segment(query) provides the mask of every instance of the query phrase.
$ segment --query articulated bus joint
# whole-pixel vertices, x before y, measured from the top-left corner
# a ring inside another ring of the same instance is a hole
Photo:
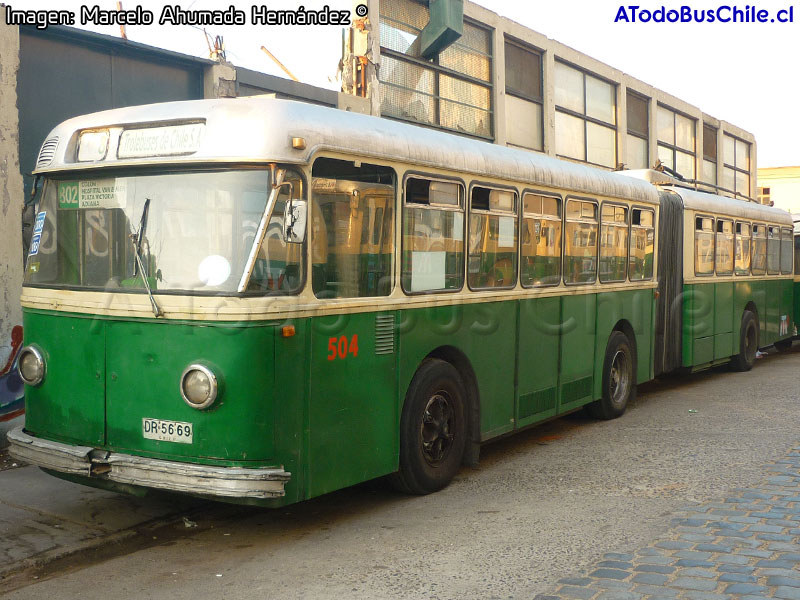
[[[259,468],[224,467],[162,460],[105,451],[89,447],[66,444],[37,438],[26,433],[19,426],[8,434],[10,456],[55,472],[162,490],[215,497],[267,499],[285,496],[284,485],[291,479],[291,474],[279,467]]]

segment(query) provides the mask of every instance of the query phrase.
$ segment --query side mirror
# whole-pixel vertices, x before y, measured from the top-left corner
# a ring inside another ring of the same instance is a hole
[[[283,228],[284,241],[288,243],[304,243],[306,233],[307,211],[307,201],[299,199],[292,199],[287,202],[284,213],[284,230]]]

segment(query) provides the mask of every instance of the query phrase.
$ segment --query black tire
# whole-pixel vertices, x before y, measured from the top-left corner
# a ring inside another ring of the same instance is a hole
[[[466,392],[459,373],[450,363],[437,359],[427,359],[419,368],[414,376],[407,392],[400,422],[400,442],[399,471],[391,476],[390,480],[394,486],[402,492],[421,495],[437,491],[447,486],[456,474],[461,464],[466,444],[467,433],[465,404]]]
[[[749,310],[745,310],[742,317],[740,331],[740,352],[731,358],[731,366],[734,370],[743,372],[751,370],[756,361],[756,353],[759,347],[759,332],[758,321],[754,313]]]
[[[786,353],[792,350],[793,338],[785,338],[787,339],[776,341],[773,346],[781,353]]]
[[[629,403],[636,398],[636,357],[632,349],[632,345],[626,335],[619,331],[613,331],[609,339],[603,366],[602,398],[588,405],[587,410],[591,416],[599,419],[608,420],[620,417],[625,411]]]

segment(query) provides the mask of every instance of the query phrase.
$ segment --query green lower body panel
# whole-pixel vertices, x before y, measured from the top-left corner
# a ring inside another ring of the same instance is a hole
[[[227,323],[98,317],[37,310],[25,310],[25,343],[40,346],[48,368],[42,385],[26,388],[26,435],[58,448],[65,463],[81,465],[65,472],[72,478],[91,478],[92,484],[128,491],[157,486],[153,474],[174,465],[184,478],[193,476],[192,464],[222,481],[222,488],[262,472],[277,479],[280,493],[271,498],[229,497],[225,500],[277,506],[313,497],[395,471],[398,467],[401,416],[407,390],[418,368],[429,356],[449,360],[458,368],[468,392],[467,409],[474,440],[487,440],[573,410],[600,397],[606,348],[613,329],[625,331],[637,353],[639,382],[648,379],[652,371],[654,295],[651,288],[603,293],[578,294],[378,312],[341,314],[285,321]],[[207,409],[197,410],[182,399],[180,384],[184,369],[197,362],[218,375],[218,399]],[[191,437],[151,436],[144,424],[151,421],[191,427]],[[183,492],[204,495],[198,488],[179,484]]]
[[[690,284],[684,285],[683,304],[683,366],[695,369],[715,364],[739,353],[741,322],[745,310],[753,311],[759,323],[759,346],[764,347],[791,335],[793,328],[792,281],[787,279],[771,278],[760,279],[745,278],[741,280]]]

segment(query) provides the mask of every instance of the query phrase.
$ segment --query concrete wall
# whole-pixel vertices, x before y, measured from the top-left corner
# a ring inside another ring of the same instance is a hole
[[[800,218],[800,166],[796,167],[785,167],[763,168],[758,170],[758,186],[770,188],[770,198],[776,207],[790,212]]]
[[[9,427],[11,418],[21,410],[22,387],[12,363],[20,347],[22,316],[20,306],[20,300],[23,266],[21,227],[21,214],[23,202],[23,187],[18,154],[17,74],[19,63],[19,36],[17,28],[5,25],[4,21],[0,21],[0,448],[5,444],[4,432]]]
[[[469,0],[464,0],[464,17],[492,30],[492,86],[493,134],[495,143],[541,152],[556,157],[556,138],[555,72],[557,60],[577,67],[581,70],[613,83],[616,91],[616,154],[618,163],[626,162],[628,140],[627,131],[627,90],[647,98],[649,111],[648,165],[652,166],[658,157],[657,110],[659,104],[695,121],[695,177],[700,180],[703,169],[703,123],[717,129],[717,185],[723,185],[722,168],[724,163],[733,163],[733,157],[724,155],[723,134],[727,133],[751,144],[749,196],[755,200],[756,192],[757,147],[754,136],[741,128],[707,114],[700,109],[677,97],[633,77],[613,67],[494,12]],[[507,38],[542,53],[543,101],[540,110],[537,103],[528,102],[506,93],[505,58],[505,42]],[[378,14],[378,0],[370,0],[370,15]],[[543,142],[539,144],[539,128]]]
[[[718,142],[717,146],[718,182],[722,182],[722,165],[726,162],[732,162],[732,157],[724,156],[723,133],[728,133],[751,144],[750,185],[749,196],[756,198],[757,149],[754,135],[732,124],[704,113],[701,109],[576,50],[467,0],[464,4],[464,15],[488,26],[494,30],[493,43],[493,103],[495,114],[495,143],[510,145],[506,115],[508,100],[505,91],[505,54],[504,43],[506,35],[542,51],[543,56],[544,106],[544,153],[555,156],[556,133],[555,129],[554,74],[556,57],[617,84],[617,160],[624,163],[627,149],[627,121],[626,98],[628,88],[649,100],[649,165],[653,164],[657,156],[656,116],[658,104],[662,104],[696,120],[696,172],[699,180],[703,165],[703,122],[717,128]]]

